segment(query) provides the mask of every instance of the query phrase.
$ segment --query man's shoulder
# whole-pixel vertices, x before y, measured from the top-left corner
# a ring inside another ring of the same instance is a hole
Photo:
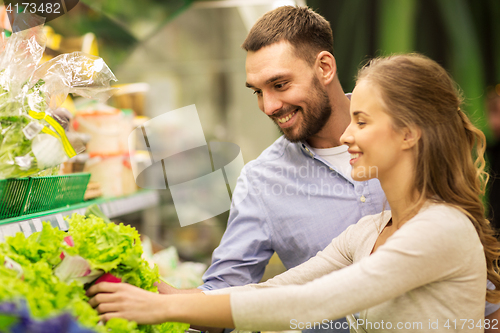
[[[268,167],[274,165],[282,165],[287,163],[293,163],[290,160],[301,156],[297,153],[303,154],[300,149],[299,144],[290,142],[284,136],[280,136],[277,140],[263,151],[256,159],[249,162],[245,165],[245,169],[249,170],[253,168],[264,167]]]

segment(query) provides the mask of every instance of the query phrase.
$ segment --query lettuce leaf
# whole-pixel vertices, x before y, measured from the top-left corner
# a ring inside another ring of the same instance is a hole
[[[96,332],[88,328],[85,328],[76,322],[73,316],[67,313],[56,316],[43,320],[35,319],[27,308],[25,302],[5,302],[0,305],[0,332],[25,333],[42,333],[46,332],[55,333],[94,333]]]
[[[79,255],[88,260],[93,269],[100,269],[106,272],[124,267],[127,269],[134,269],[138,268],[141,262],[142,248],[139,235],[135,228],[121,224],[106,223],[102,219],[92,215],[87,218],[81,215],[75,214],[68,220],[69,226],[68,234],[73,238],[74,243],[74,247],[65,246],[65,250],[70,254]]]
[[[54,228],[48,223],[44,222],[44,226],[41,232],[32,233],[27,239],[22,233],[18,233],[13,237],[9,239],[8,243],[4,243],[0,244],[0,248],[13,259],[21,264],[26,260],[32,263],[38,262],[43,260],[55,266],[60,261],[61,245],[66,234],[64,231]]]
[[[85,287],[81,282],[63,283],[54,273],[54,268],[62,261],[60,256],[63,251],[71,255],[78,255],[88,260],[92,267],[112,274],[131,284],[153,292],[158,290],[153,284],[159,280],[158,267],[151,267],[142,257],[142,248],[139,235],[136,229],[122,224],[107,223],[96,216],[87,217],[75,214],[68,220],[70,226],[67,233],[53,227],[48,223],[43,223],[43,230],[26,237],[21,232],[12,237],[7,237],[6,242],[0,244],[0,263],[4,263],[7,259],[15,261],[21,268],[21,272],[0,264],[0,302],[25,302],[30,314],[37,320],[45,321],[68,312],[73,318],[77,318],[79,323],[100,333],[143,332],[159,333],[174,332],[183,332],[189,328],[189,324],[177,323],[166,323],[159,325],[141,325],[121,319],[112,319],[104,325],[99,325],[99,315],[88,303],[88,298],[85,294]],[[16,324],[11,317],[0,316],[0,328]],[[69,234],[73,238],[73,247],[62,240]]]

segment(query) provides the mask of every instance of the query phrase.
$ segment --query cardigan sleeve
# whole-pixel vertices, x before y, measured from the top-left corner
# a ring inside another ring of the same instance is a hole
[[[320,254],[321,259],[315,259],[297,267],[296,271],[276,280],[281,286],[285,281],[298,283],[275,288],[267,288],[251,287],[245,290],[236,290],[230,293],[231,308],[234,322],[237,329],[255,330],[288,330],[292,320],[313,322],[325,319],[337,319],[390,300],[418,287],[458,274],[464,265],[469,265],[464,260],[471,252],[480,253],[483,249],[474,228],[465,215],[455,210],[454,217],[434,209],[431,213],[418,215],[404,225],[397,231],[374,253],[353,264],[338,270],[331,271],[338,259],[344,255],[338,250],[343,248],[342,241],[334,240],[327,250]],[[326,271],[315,269],[313,273],[297,271],[308,269],[312,263],[325,264],[330,268],[330,272],[302,285],[301,283],[311,279],[312,275]],[[352,237],[356,237],[355,228],[351,228]],[[326,260],[326,256],[333,257]]]
[[[351,232],[355,225],[351,225],[346,230],[333,240],[323,251],[319,251],[316,255],[304,263],[284,272],[265,282],[257,284],[250,284],[243,286],[238,286],[216,290],[204,291],[204,293],[208,295],[227,294],[235,292],[249,291],[254,290],[273,287],[282,287],[288,285],[301,285],[314,280],[319,277],[330,273],[352,264],[352,256],[350,252],[350,244]]]

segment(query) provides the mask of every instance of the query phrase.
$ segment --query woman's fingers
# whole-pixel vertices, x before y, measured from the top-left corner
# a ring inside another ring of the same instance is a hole
[[[117,317],[135,321],[141,324],[157,324],[164,321],[163,314],[164,298],[169,296],[156,294],[125,283],[103,283],[92,286],[87,292],[87,296],[92,297],[88,303],[97,310],[103,320],[107,320]]]
[[[101,321],[105,323],[109,320],[113,318],[121,318],[128,319],[124,317],[123,314],[116,312],[108,312],[110,313],[106,313],[99,316],[100,320]]]
[[[98,311],[99,315],[100,314],[108,312],[113,312],[120,311],[123,307],[124,301],[123,303],[123,298],[120,294],[114,293],[102,293],[98,294],[89,300],[89,304]]]
[[[111,293],[120,290],[125,283],[116,283],[102,282],[92,286],[92,287],[88,289],[86,294],[90,297],[96,294],[101,293]]]
[[[100,314],[112,313],[116,313],[121,311],[124,309],[123,308],[120,303],[115,303],[111,302],[109,303],[99,303],[95,309]]]

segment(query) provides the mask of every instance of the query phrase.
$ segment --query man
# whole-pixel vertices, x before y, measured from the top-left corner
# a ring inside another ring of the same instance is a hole
[[[227,228],[219,246],[213,253],[212,264],[203,277],[205,283],[198,289],[209,290],[259,282],[271,256],[276,251],[287,270],[306,261],[321,250],[350,225],[356,223],[362,216],[379,213],[385,208],[385,198],[378,180],[374,179],[364,182],[353,181],[350,175],[349,155],[346,146],[341,146],[340,137],[350,122],[349,109],[349,98],[344,94],[337,75],[337,69],[333,52],[333,38],[329,23],[320,15],[305,7],[284,6],[266,13],[252,28],[242,47],[248,52],[246,61],[247,85],[257,96],[259,108],[269,116],[284,134],[255,160],[248,163],[242,171],[235,190]],[[338,332],[348,332],[347,323],[343,320],[326,326]],[[377,170],[365,170],[362,172],[377,172]]]

